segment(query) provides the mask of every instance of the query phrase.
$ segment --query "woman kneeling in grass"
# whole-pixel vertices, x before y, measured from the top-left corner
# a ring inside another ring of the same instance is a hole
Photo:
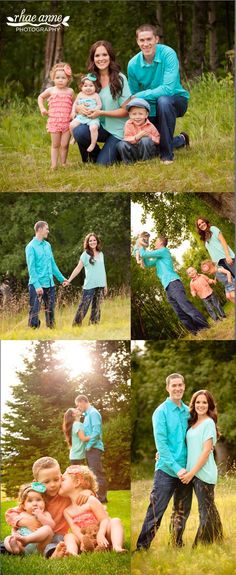
[[[110,518],[107,512],[95,495],[89,496],[86,503],[79,506],[77,503],[78,497],[82,490],[87,489],[95,494],[98,488],[95,476],[87,466],[72,465],[66,469],[62,477],[62,484],[58,494],[71,498],[71,505],[65,509],[64,515],[70,527],[72,533],[67,534],[64,539],[68,554],[76,555],[80,552],[86,550],[85,541],[85,536],[92,532],[96,534],[96,547],[100,550],[106,550],[110,549],[119,552],[126,552],[123,548],[123,527],[119,518]]]
[[[192,479],[194,489],[198,502],[199,516],[200,522],[194,543],[194,547],[199,543],[212,543],[215,541],[221,541],[223,537],[223,530],[219,514],[214,501],[214,490],[217,479],[217,468],[214,457],[213,448],[216,443],[219,433],[217,427],[217,414],[215,402],[213,397],[208,390],[200,390],[193,394],[190,403],[190,413],[189,426],[186,437],[188,454],[186,467],[187,471],[180,480],[187,485]]]

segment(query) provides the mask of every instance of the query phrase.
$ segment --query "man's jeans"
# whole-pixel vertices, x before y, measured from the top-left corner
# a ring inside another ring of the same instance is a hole
[[[177,546],[183,546],[182,538],[186,522],[191,509],[192,497],[192,483],[185,485],[176,477],[172,477],[161,470],[156,470],[154,477],[154,482],[152,491],[150,497],[150,502],[142,528],[137,543],[137,549],[148,549],[161,523],[162,518],[172,496],[174,495],[174,504],[171,521],[170,530],[172,543]]]
[[[228,264],[226,260],[227,259],[222,259],[218,261],[218,266],[222,266],[223,267],[231,273],[234,278],[235,278],[235,259],[233,259],[233,261],[232,265]]]
[[[102,464],[102,458],[103,452],[99,449],[93,447],[86,451],[86,457],[88,466],[94,473],[96,477],[98,484],[99,489],[98,490],[98,495],[99,501],[103,503],[107,501],[107,483],[103,469]]]
[[[82,321],[86,314],[88,310],[91,303],[92,303],[90,319],[90,324],[94,324],[99,323],[101,315],[100,306],[104,291],[104,288],[94,288],[90,289],[84,289],[82,292],[82,299],[77,310],[75,317],[73,321],[73,325],[81,325]]]
[[[131,163],[135,162],[139,160],[149,160],[153,158],[158,155],[158,146],[154,143],[150,137],[142,137],[138,143],[132,144],[124,140],[120,141],[117,145],[117,151],[120,156],[121,160],[125,163]]]
[[[174,310],[180,320],[191,333],[196,334],[196,332],[202,329],[210,327],[209,326],[207,321],[204,317],[192,303],[188,301],[183,284],[180,280],[175,280],[170,282],[166,289],[166,292],[168,301]]]
[[[52,328],[54,325],[54,321],[55,321],[54,317],[55,299],[55,286],[51,287],[43,288],[43,296],[38,296],[34,287],[31,283],[29,286],[29,291],[30,307],[28,325],[31,327],[36,328],[40,326],[39,314],[41,306],[42,300],[45,306],[45,310],[46,326]]]
[[[202,301],[208,312],[211,318],[215,321],[220,317],[221,318],[225,318],[226,316],[222,307],[221,306],[219,301],[216,295],[212,293],[212,294],[207,297],[202,299]]]
[[[97,144],[92,152],[88,153],[87,149],[91,142],[91,136],[89,128],[87,124],[83,124],[73,129],[73,135],[75,139],[78,144],[83,163],[90,161],[94,163],[103,165],[107,165],[111,164],[115,162],[117,158],[117,149],[116,151],[117,144],[120,140],[108,132],[102,127],[99,128],[98,133],[98,142],[106,142],[101,150]]]
[[[200,522],[198,530],[194,542],[194,546],[200,543],[212,543],[218,540],[222,540],[223,536],[223,530],[219,514],[214,501],[214,489],[215,485],[206,483],[201,480],[195,476],[193,479],[193,485],[194,489],[198,502],[199,518]]]
[[[181,135],[174,137],[175,126],[177,117],[181,117],[186,113],[188,105],[188,99],[182,96],[162,96],[157,100],[156,109],[156,116],[150,117],[150,121],[153,123],[160,133],[160,155],[162,159],[172,160],[174,156],[173,152],[173,148],[183,147],[185,144],[185,139]]]

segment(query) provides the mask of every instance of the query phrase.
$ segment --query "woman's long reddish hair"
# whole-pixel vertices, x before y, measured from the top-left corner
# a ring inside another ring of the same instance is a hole
[[[95,262],[93,250],[90,248],[89,244],[89,240],[91,236],[94,236],[96,238],[97,242],[96,250],[99,252],[101,251],[101,241],[99,237],[99,236],[92,232],[88,234],[87,235],[84,240],[84,249],[90,257],[90,258],[89,262],[93,265]]]
[[[206,218],[199,216],[196,220],[196,227],[201,240],[204,242],[208,240],[209,240],[212,235],[212,233],[210,229],[211,224],[210,223]],[[199,219],[203,221],[203,222],[207,224],[207,229],[205,230],[201,230],[198,226],[198,221]]]
[[[217,418],[218,420],[216,404],[214,399],[211,393],[207,390],[202,389],[194,393],[190,401],[189,409],[190,417],[188,423],[188,429],[193,426],[196,422],[198,418],[198,416],[195,409],[195,404],[196,400],[199,396],[200,395],[204,395],[206,398],[208,403],[208,407],[207,414],[214,422],[216,426],[217,439],[219,439],[220,435],[217,425]]]
[[[107,51],[110,58],[109,69],[109,85],[113,100],[117,98],[122,94],[123,86],[123,80],[120,74],[120,67],[116,60],[115,53],[112,46],[107,40],[101,40],[96,42],[91,46],[87,63],[88,72],[94,74],[97,78],[98,91],[100,91],[102,87],[100,81],[100,74],[99,70],[95,64],[94,59],[95,52],[98,47],[103,46]]]
[[[65,438],[68,445],[70,448],[72,445],[72,428],[75,418],[74,414],[74,410],[73,408],[69,408],[65,413],[64,415],[63,424],[62,428],[65,435]]]

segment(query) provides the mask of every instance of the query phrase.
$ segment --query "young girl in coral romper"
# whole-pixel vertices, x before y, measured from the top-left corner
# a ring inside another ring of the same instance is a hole
[[[48,88],[41,93],[38,98],[38,103],[42,116],[48,115],[47,130],[51,135],[51,168],[55,169],[57,166],[60,151],[61,165],[65,168],[68,153],[68,149],[70,136],[69,125],[71,117],[72,107],[75,96],[74,91],[69,87],[72,77],[71,67],[66,63],[60,62],[54,65],[50,73],[50,77],[54,84],[54,86]],[[44,106],[44,100],[48,100],[48,110]]]

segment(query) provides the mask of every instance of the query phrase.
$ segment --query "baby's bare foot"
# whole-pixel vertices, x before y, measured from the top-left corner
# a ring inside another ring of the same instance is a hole
[[[51,556],[50,555],[50,559],[56,558],[60,558],[65,556],[66,554],[67,556],[67,549],[65,544],[62,540],[61,542],[59,542],[55,549],[55,550]]]
[[[16,536],[11,536],[9,540],[9,544],[11,549],[14,554],[18,554],[22,552],[23,548],[22,544],[21,542],[17,540]]]
[[[92,152],[94,149],[96,144],[92,144],[87,148],[87,152]]]

